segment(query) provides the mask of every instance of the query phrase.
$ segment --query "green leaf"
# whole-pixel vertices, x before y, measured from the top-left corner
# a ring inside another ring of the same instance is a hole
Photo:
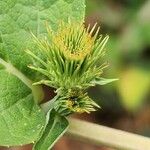
[[[62,116],[61,116],[58,114],[53,110],[52,110],[48,112],[47,117],[47,123],[45,129],[40,138],[35,145],[34,144],[33,150],[50,150],[61,136],[65,133],[67,129],[69,124],[66,118]]]
[[[45,121],[45,117],[40,108],[34,103],[31,89],[27,87],[24,83],[15,76],[7,72],[7,71],[3,69],[1,70],[0,71],[0,120],[0,145],[7,146],[11,146],[22,145],[33,142],[37,139],[40,132],[44,125]]]
[[[39,107],[34,101],[34,99],[42,99],[37,93],[42,93],[41,89],[34,86],[32,86],[32,81],[29,79],[35,79],[37,74],[26,66],[31,63],[28,55],[23,51],[32,47],[34,50],[34,45],[30,31],[31,31],[38,36],[44,35],[46,30],[45,24],[46,20],[52,27],[52,29],[56,29],[59,22],[64,21],[72,20],[78,22],[83,21],[84,17],[85,9],[84,0],[18,0],[2,0],[0,3],[0,70],[0,86],[0,125],[0,145],[9,146],[19,145],[31,143],[37,139],[44,123],[45,123],[45,116],[41,111]]]
[[[117,79],[110,79],[102,78],[98,78],[93,81],[91,83],[95,85],[97,84],[98,85],[103,85],[108,84],[112,82],[119,80]]]
[[[30,60],[28,55],[23,51],[29,48],[33,47],[33,42],[32,37],[30,31],[32,31],[35,35],[40,36],[46,33],[46,29],[45,24],[47,20],[52,27],[52,29],[56,29],[61,21],[67,21],[69,20],[77,22],[83,22],[84,18],[85,8],[84,0],[28,0],[12,0],[14,1],[8,0],[2,0],[4,1],[0,1],[0,57],[2,57],[7,61],[11,62],[14,66],[20,70],[29,77],[34,76],[33,72],[29,69],[28,70],[27,65],[31,63],[31,60]]]

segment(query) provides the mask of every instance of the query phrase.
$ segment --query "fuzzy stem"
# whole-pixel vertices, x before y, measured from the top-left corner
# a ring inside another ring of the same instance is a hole
[[[0,64],[4,66],[7,72],[15,76],[22,81],[25,85],[31,89],[34,97],[35,102],[38,103],[42,100],[43,100],[44,94],[42,87],[40,85],[36,86],[31,85],[34,83],[32,81],[19,70],[10,63],[7,62],[1,58],[0,59]]]
[[[119,130],[99,125],[92,123],[87,122],[75,119],[70,118],[69,120],[70,122],[70,127],[67,133],[67,135],[78,140],[80,140],[84,142],[86,142],[97,145],[101,145],[114,148],[128,150],[150,150],[150,138],[134,134]]]

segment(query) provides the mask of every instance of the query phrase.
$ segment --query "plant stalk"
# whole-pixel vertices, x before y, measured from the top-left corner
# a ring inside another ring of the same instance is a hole
[[[67,135],[70,136],[70,137],[81,141],[86,142],[97,145],[98,146],[103,146],[120,149],[127,150],[150,150],[150,138],[123,131],[107,127],[84,121],[82,121],[77,119],[69,118],[70,126],[67,132]]]
[[[38,103],[43,100],[44,96],[44,93],[41,85],[32,86],[34,85],[32,85],[33,83],[30,79],[23,74],[23,73],[10,63],[7,62],[1,58],[0,59],[0,64],[4,66],[7,72],[15,76],[22,81],[25,85],[31,89],[34,97],[35,102]]]

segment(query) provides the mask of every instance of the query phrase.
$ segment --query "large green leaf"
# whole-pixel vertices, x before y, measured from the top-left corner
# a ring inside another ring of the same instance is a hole
[[[45,129],[45,130],[42,135],[40,139],[35,144],[33,149],[36,150],[50,150],[60,137],[64,134],[67,129],[69,124],[66,118],[62,116],[61,116],[58,114],[53,110],[52,110],[48,112],[47,117],[47,123]]]
[[[45,122],[45,118],[43,113],[42,113],[40,108],[34,103],[31,89],[30,89],[16,77],[13,75],[9,73],[4,70],[0,70],[0,145],[7,146],[20,145],[30,143],[34,141],[38,138],[39,133],[43,127]]]
[[[0,3],[0,70],[0,135],[0,145],[10,146],[17,145],[27,144],[37,140],[38,137],[43,125],[45,124],[45,117],[37,104],[33,101],[40,98],[38,94],[43,92],[39,90],[41,89],[33,86],[29,79],[33,79],[36,77],[35,73],[28,69],[27,65],[31,63],[31,61],[24,51],[28,48],[33,48],[34,46],[30,30],[39,37],[45,33],[45,21],[49,22],[52,27],[52,29],[56,29],[59,22],[71,20],[76,21],[83,21],[84,17],[84,0],[18,0],[1,0]]]
[[[84,0],[30,0],[2,0],[0,3],[0,41],[2,49],[0,49],[0,55],[5,58],[5,60],[10,62],[21,71],[29,76],[31,76],[31,70],[28,69],[26,65],[30,63],[29,57],[23,52],[28,48],[33,46],[33,44],[31,39],[32,37],[30,31],[31,31],[38,36],[44,33],[45,33],[45,25],[46,21],[49,22],[53,29],[56,29],[58,25],[61,21],[67,21],[68,19],[76,22],[83,21],[84,17],[84,10],[85,6],[84,4]]]

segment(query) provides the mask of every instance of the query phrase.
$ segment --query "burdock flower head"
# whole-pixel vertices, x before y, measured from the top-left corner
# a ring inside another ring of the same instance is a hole
[[[65,112],[65,110],[67,114],[74,112],[80,112],[78,113],[94,111],[94,107],[98,105],[88,97],[85,91],[88,87],[98,84],[102,85],[113,80],[104,80],[101,76],[103,70],[107,65],[107,63],[104,63],[102,57],[106,54],[104,49],[105,45],[108,40],[109,36],[102,37],[102,35],[98,36],[99,32],[99,27],[96,31],[96,25],[94,25],[92,29],[90,26],[86,29],[83,24],[75,23],[60,23],[57,31],[52,31],[50,27],[47,27],[47,36],[43,39],[39,39],[34,36],[40,55],[36,54],[28,49],[27,53],[29,54],[35,59],[35,65],[37,61],[40,66],[29,66],[30,68],[35,70],[43,74],[45,78],[33,84],[44,84],[54,88],[60,91],[55,108],[57,110]]]

